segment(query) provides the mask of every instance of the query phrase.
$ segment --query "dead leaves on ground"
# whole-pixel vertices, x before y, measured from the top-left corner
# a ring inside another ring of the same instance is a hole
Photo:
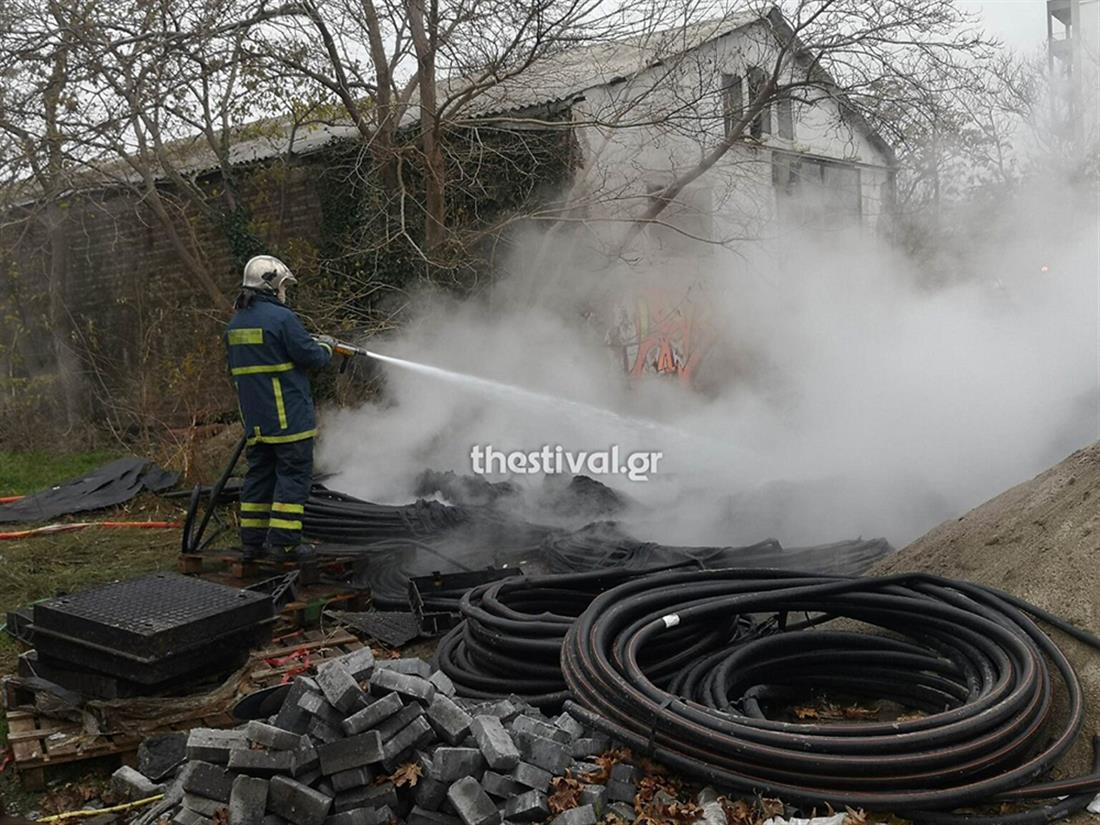
[[[394,773],[382,778],[383,782],[387,781],[392,782],[395,787],[415,787],[418,783],[423,773],[422,765],[412,762],[402,764]]]
[[[842,706],[828,701],[816,706],[798,706],[791,708],[791,713],[800,721],[809,720],[832,721],[864,721],[877,719],[881,713],[879,709],[856,705]]]
[[[585,783],[567,774],[566,776],[556,777],[551,780],[550,794],[548,796],[548,805],[551,813],[555,815],[579,806],[581,794]]]

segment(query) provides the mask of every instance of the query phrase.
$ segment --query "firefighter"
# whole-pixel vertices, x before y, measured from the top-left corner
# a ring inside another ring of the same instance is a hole
[[[332,359],[335,340],[327,336],[312,337],[286,303],[286,287],[298,282],[287,266],[276,257],[262,255],[251,258],[244,267],[241,291],[226,333],[229,368],[238,392],[241,416],[247,436],[247,470],[240,496],[241,539],[246,562],[271,554],[278,560],[310,561],[314,550],[301,542],[302,520],[311,485],[314,438],[317,432],[310,383],[305,370],[323,367]]]

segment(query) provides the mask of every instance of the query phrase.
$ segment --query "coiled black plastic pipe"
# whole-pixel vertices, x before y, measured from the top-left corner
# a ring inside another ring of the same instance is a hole
[[[771,570],[736,569],[669,573],[630,580],[594,598],[567,634],[562,651],[562,674],[574,699],[564,707],[585,722],[683,772],[728,789],[769,793],[793,801],[891,811],[937,825],[979,820],[943,812],[984,801],[1073,795],[1071,799],[1012,818],[999,814],[986,822],[1045,822],[1084,807],[1100,787],[1097,773],[1067,782],[1036,784],[1069,749],[1083,726],[1083,701],[1079,679],[1063,653],[1032,619],[1036,615],[1100,650],[1099,639],[996,589],[920,574],[875,578],[832,577]],[[808,688],[890,699],[928,715],[891,722],[786,722],[766,719],[760,703],[770,695]],[[714,632],[736,615],[803,613],[817,615],[817,621],[746,639],[724,639]],[[679,668],[662,667],[654,653],[685,637],[709,639],[709,644]],[[890,637],[846,630],[808,629],[824,616],[854,619],[890,632]],[[1064,697],[1064,712],[1052,712],[1056,685]]]
[[[464,619],[442,639],[437,651],[438,666],[452,679],[461,696],[490,699],[514,694],[541,708],[557,709],[568,696],[559,663],[562,642],[573,623],[598,594],[649,571],[614,569],[581,573],[514,577],[482,585],[464,594],[458,606]],[[656,655],[689,653],[717,637],[729,638],[733,630],[720,621],[706,637],[694,638],[673,634],[665,638]]]

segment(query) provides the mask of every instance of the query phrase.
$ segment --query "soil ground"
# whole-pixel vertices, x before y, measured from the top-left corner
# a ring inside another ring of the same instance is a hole
[[[1031,480],[1014,487],[955,520],[945,522],[873,569],[872,575],[919,571],[978,582],[1001,588],[1055,614],[1081,628],[1100,635],[1100,442],[1078,451]],[[1100,733],[1100,652],[1049,628],[1052,637],[1073,663],[1084,689],[1087,714],[1085,726],[1075,748],[1059,768],[1062,775],[1075,775],[1091,771],[1091,737]],[[1100,818],[1083,815],[1073,822],[1098,822]]]
[[[1100,634],[1100,447],[1098,443],[1077,452],[1041,475],[1009,490],[958,519],[940,525],[870,572],[877,574],[919,571],[976,581],[1003,588],[1086,629]],[[0,543],[0,612],[72,589],[173,567],[178,551],[179,531],[95,530]],[[1087,771],[1091,761],[1089,739],[1100,730],[1100,654],[1055,632],[1051,633],[1073,661],[1084,686],[1089,713],[1083,737],[1059,773],[1067,776]],[[114,456],[72,457],[50,464],[32,457],[12,465],[11,454],[0,454],[6,483],[0,495],[26,493],[75,474]],[[208,481],[216,477],[236,438],[228,432],[205,443],[202,451],[189,454],[188,477]],[[94,514],[93,519],[182,519],[182,507],[148,494],[115,512]],[[8,770],[0,779],[0,795],[16,810],[41,809],[42,799],[23,795]],[[0,674],[14,670],[16,647],[0,633]],[[1069,821],[1074,825],[1100,821],[1086,814]],[[80,787],[89,780],[84,775],[75,786]],[[0,720],[0,748],[5,734]]]

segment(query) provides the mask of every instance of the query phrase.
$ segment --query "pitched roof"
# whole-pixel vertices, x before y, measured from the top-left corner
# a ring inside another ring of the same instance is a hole
[[[779,9],[773,6],[766,12],[749,12],[617,40],[564,49],[534,62],[515,77],[507,77],[480,91],[462,107],[463,119],[487,119],[532,108],[565,105],[582,97],[588,90],[632,78],[648,69],[754,24],[768,25],[775,36],[787,43],[796,36]],[[888,165],[895,165],[896,157],[892,147],[870,124],[855,105],[839,88],[833,79],[820,66],[816,69],[820,79],[840,105],[846,119],[866,136],[869,141],[887,160]],[[444,79],[438,83],[437,100],[444,102],[470,88],[476,79],[467,76]],[[415,95],[402,120],[403,127],[419,121]],[[795,42],[794,51],[801,48]]]
[[[692,50],[708,42],[762,20],[759,14],[751,13],[726,17],[612,41],[569,47],[535,61],[516,75],[504,78],[478,93],[462,108],[463,116],[485,117],[537,106],[568,102],[581,96],[587,90],[629,78],[672,57]],[[469,89],[476,79],[470,76],[446,78],[439,82],[437,98],[442,102]],[[417,120],[415,96],[404,121],[412,123]]]

